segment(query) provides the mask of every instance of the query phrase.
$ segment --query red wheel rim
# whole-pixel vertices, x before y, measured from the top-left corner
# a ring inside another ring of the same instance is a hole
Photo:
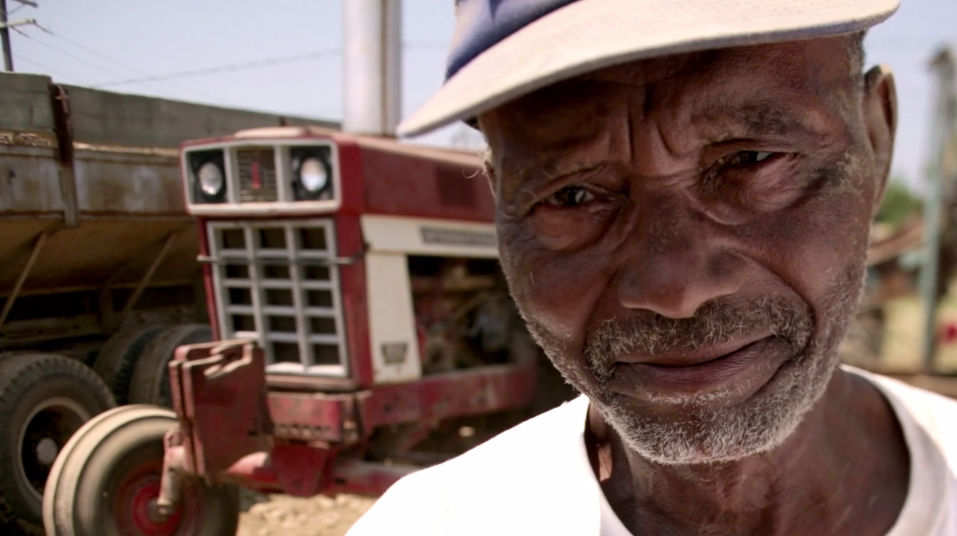
[[[133,534],[147,536],[185,536],[193,533],[199,514],[196,503],[196,488],[188,482],[182,482],[180,499],[176,508],[169,516],[159,516],[155,503],[159,496],[162,462],[150,461],[135,467],[122,478],[115,489],[112,515],[121,534]]]
[[[144,534],[151,536],[172,536],[179,524],[182,513],[179,507],[172,514],[164,518],[156,516],[155,502],[158,497],[160,489],[159,479],[144,479],[137,483],[132,491],[131,506],[133,521],[138,529]]]

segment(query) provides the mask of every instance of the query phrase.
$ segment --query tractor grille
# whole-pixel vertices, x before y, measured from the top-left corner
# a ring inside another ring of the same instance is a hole
[[[289,221],[287,222],[209,222],[210,253],[215,262],[214,281],[222,338],[253,338],[259,340],[266,352],[269,371],[275,373],[304,374],[344,376],[348,373],[337,266],[329,262],[336,254],[333,222],[329,220]]]
[[[272,202],[278,199],[276,166],[273,148],[244,148],[236,151],[239,183],[239,197],[241,202]]]

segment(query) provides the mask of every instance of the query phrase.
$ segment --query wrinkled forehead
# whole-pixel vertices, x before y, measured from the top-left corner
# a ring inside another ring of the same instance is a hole
[[[722,121],[739,121],[750,116],[780,116],[779,128],[785,128],[785,118],[793,114],[795,121],[810,122],[839,111],[849,112],[860,69],[850,58],[848,38],[839,37],[768,45],[725,49],[669,56],[629,63],[601,70],[550,86],[504,105],[481,116],[481,125],[493,146],[503,134],[509,141],[535,143],[552,136],[566,138],[572,133],[584,134],[601,126],[601,118],[620,117],[624,114],[655,117],[658,123],[678,123],[720,129]]]

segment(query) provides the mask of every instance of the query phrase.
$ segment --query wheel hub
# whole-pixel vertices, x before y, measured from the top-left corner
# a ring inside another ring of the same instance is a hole
[[[148,536],[170,536],[174,535],[179,525],[181,517],[181,510],[177,507],[170,515],[166,516],[160,513],[157,504],[160,488],[159,482],[153,479],[139,482],[133,489],[130,504],[134,524],[144,534]]]
[[[36,449],[36,457],[39,464],[48,466],[53,464],[59,451],[59,446],[54,439],[47,437],[43,437],[37,444]]]
[[[92,416],[77,401],[66,398],[56,397],[46,400],[35,408],[24,422],[19,434],[19,467],[23,480],[29,484],[30,491],[38,501],[42,501],[42,494],[51,468],[60,450],[74,432]]]

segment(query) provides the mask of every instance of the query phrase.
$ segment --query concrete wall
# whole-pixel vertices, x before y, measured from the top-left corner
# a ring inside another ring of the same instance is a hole
[[[0,73],[0,131],[34,132],[39,133],[52,133],[54,128],[54,120],[50,101],[49,90],[50,79],[46,76],[19,74]]]
[[[74,141],[93,144],[172,148],[189,139],[222,136],[244,129],[280,125],[283,120],[289,125],[314,125],[339,129],[338,123],[301,117],[284,117],[274,114],[226,108],[96,90],[76,86],[62,85],[69,94]],[[0,73],[0,131],[34,132],[48,134],[55,130],[49,87],[54,82],[47,76]]]

